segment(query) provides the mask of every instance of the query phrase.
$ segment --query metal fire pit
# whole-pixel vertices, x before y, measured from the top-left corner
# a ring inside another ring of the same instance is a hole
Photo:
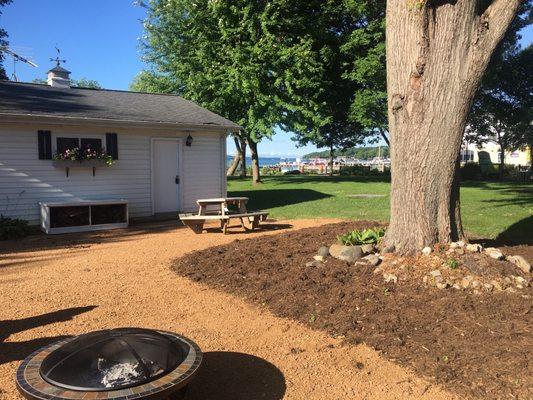
[[[185,388],[198,370],[202,359],[202,353],[198,346],[190,340],[174,333],[135,328],[121,328],[94,332],[57,342],[38,350],[25,359],[17,371],[17,387],[23,396],[31,400],[118,399],[170,399],[181,398]]]

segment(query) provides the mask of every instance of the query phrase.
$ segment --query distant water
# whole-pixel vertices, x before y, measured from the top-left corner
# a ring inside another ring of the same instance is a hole
[[[268,166],[272,166],[278,164],[281,160],[286,161],[293,161],[297,160],[294,158],[290,158],[270,157],[261,157],[260,155],[259,159],[259,163],[260,167]],[[229,155],[227,155],[227,166],[229,166],[233,160],[233,156]],[[247,167],[252,165],[251,164],[251,160],[252,161],[250,157],[246,157],[246,163]]]

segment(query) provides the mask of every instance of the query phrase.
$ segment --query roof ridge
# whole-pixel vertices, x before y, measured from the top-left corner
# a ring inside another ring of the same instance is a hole
[[[68,89],[74,89],[91,90],[100,91],[119,92],[123,93],[144,94],[163,96],[178,97],[190,102],[194,102],[183,97],[177,94],[167,93],[159,93],[151,92],[137,91],[118,89],[99,88],[95,88],[79,86],[73,86]],[[2,79],[0,83],[5,83],[15,85],[28,85],[41,86],[56,89],[67,89],[65,88],[61,88],[53,87],[45,83],[29,82],[19,82]]]

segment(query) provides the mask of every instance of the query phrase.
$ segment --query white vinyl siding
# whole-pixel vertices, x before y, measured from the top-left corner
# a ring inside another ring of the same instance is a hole
[[[98,130],[92,134],[105,134],[105,132],[117,132],[119,158],[113,166],[96,168],[96,173],[93,178],[92,168],[71,168],[66,178],[65,168],[54,167],[51,160],[38,160],[37,129],[51,130],[53,135],[83,134],[87,132],[87,128],[56,128],[52,126],[43,126],[27,128],[0,126],[0,213],[11,217],[24,218],[32,224],[39,224],[39,202],[105,199],[125,199],[129,201],[130,218],[152,216],[151,157],[151,137],[185,137],[189,133],[163,134],[141,131],[131,131],[112,129]],[[183,169],[181,173],[182,207],[183,211],[191,211],[196,208],[195,199],[202,197],[216,197],[224,194],[225,186],[221,161],[223,156],[221,133],[198,133],[191,132],[194,139],[192,147],[182,146]]]

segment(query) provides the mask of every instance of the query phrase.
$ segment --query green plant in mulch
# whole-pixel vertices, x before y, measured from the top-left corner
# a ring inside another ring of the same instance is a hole
[[[0,240],[5,240],[21,238],[29,235],[31,230],[29,226],[27,221],[21,219],[17,219],[6,217],[0,214]]]
[[[349,246],[368,244],[378,244],[381,240],[385,233],[385,228],[368,228],[370,229],[358,230],[354,230],[347,233],[343,235],[338,236],[337,239],[341,244]]]
[[[452,258],[450,258],[446,260],[446,265],[451,269],[457,269],[459,267],[459,263],[456,259]]]

